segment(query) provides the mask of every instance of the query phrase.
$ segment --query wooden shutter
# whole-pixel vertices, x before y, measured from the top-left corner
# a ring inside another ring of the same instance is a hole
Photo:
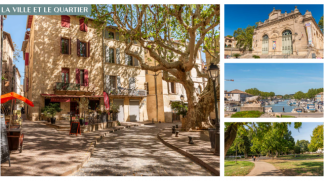
[[[88,75],[88,71],[86,68],[84,71],[84,86],[89,86],[89,80]]]
[[[119,32],[115,32],[116,41],[117,40],[119,40]]]
[[[88,27],[86,23],[84,23],[85,31],[86,33],[88,31]]]
[[[104,49],[106,50],[105,53],[106,53],[105,58],[105,62],[108,63],[109,61],[109,47],[105,45],[106,48]]]
[[[116,63],[119,64],[120,64],[120,50],[118,47],[116,50]]]
[[[139,66],[138,60],[134,57],[134,66]]]
[[[118,89],[119,88],[121,87],[121,83],[120,76],[117,76],[117,88],[118,92],[119,93],[120,93],[120,89]]]
[[[104,82],[104,89],[106,92],[107,93],[108,93],[110,89],[110,85],[109,81],[110,83],[110,79],[109,75],[105,75]]]
[[[90,57],[90,40],[87,45],[88,51],[87,49],[88,57]]]
[[[29,53],[25,53],[25,66],[28,66],[29,64]]]
[[[80,24],[80,31],[85,31],[84,20],[85,19],[81,19],[79,20]]]
[[[128,65],[128,60],[129,62],[128,57],[128,56],[125,52],[125,65]]]
[[[69,52],[68,54],[71,55],[71,38],[69,38],[69,50],[68,48]]]
[[[175,84],[175,93],[178,94],[179,94],[179,90],[178,92],[180,84],[176,83]]]
[[[81,57],[80,56],[80,42],[77,38],[77,56]]]
[[[169,94],[172,93],[172,88],[171,84],[173,83],[169,82],[168,85],[169,90],[168,88],[169,92]]]
[[[62,15],[61,18],[61,26],[64,27],[69,28],[70,26],[70,17],[65,15]]]
[[[79,84],[80,82],[80,69],[76,69],[76,83]]]
[[[108,39],[109,35],[109,33],[107,29],[105,29],[105,38]]]
[[[134,88],[135,90],[136,86],[136,81],[135,77],[130,77],[129,80],[129,87],[130,89]]]
[[[60,37],[60,52],[62,55],[62,37]]]

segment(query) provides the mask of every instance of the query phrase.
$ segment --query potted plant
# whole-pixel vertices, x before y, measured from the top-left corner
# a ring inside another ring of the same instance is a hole
[[[241,54],[236,53],[232,55],[236,58],[237,58],[242,55],[239,55]]]
[[[119,105],[117,105],[113,103],[112,103],[110,107],[110,110],[109,111],[112,117],[112,120],[116,120],[117,118],[117,114],[119,111]]]
[[[49,113],[47,114],[51,116],[51,124],[55,124],[56,120],[57,119],[53,116],[55,116],[57,112],[61,112],[63,110],[60,108],[60,104],[56,103],[50,103],[49,105],[44,108],[44,112]]]
[[[80,118],[79,121],[81,126],[85,125],[85,119],[84,118]]]

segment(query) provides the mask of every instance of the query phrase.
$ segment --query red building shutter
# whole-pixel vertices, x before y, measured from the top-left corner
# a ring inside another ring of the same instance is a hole
[[[25,53],[25,66],[28,66],[29,64],[29,53]]]
[[[69,28],[70,26],[70,17],[65,15],[62,15],[61,18],[61,26],[64,27]]]
[[[89,31],[88,30],[87,24],[85,24],[84,22],[85,32]]]
[[[80,31],[85,31],[85,28],[84,19],[81,19],[79,20],[80,24]]]
[[[88,57],[90,57],[90,40],[88,43],[88,48],[87,46],[88,50]]]
[[[84,71],[84,86],[89,86],[88,74],[88,70],[86,68]]]
[[[26,91],[28,91],[29,84],[29,80],[27,76],[26,83]]]
[[[77,56],[81,57],[80,56],[80,42],[77,38]]]
[[[80,69],[76,69],[76,83],[79,84],[80,82]]]

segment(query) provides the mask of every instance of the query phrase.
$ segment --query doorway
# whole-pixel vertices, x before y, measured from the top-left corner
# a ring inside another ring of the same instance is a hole
[[[133,122],[138,122],[140,120],[139,115],[139,100],[130,100],[129,113],[130,121]]]
[[[117,114],[117,120],[120,122],[124,122],[124,100],[122,99],[114,99],[113,102],[115,105],[119,106],[119,112]]]
[[[269,39],[268,35],[264,35],[262,39],[262,54],[268,54],[269,44]]]
[[[285,55],[289,55],[293,53],[292,38],[292,34],[290,30],[285,30],[282,35],[282,54]]]

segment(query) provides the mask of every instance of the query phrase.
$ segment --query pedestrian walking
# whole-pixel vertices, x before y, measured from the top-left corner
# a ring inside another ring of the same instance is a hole
[[[283,108],[283,112],[285,112],[284,107]]]

